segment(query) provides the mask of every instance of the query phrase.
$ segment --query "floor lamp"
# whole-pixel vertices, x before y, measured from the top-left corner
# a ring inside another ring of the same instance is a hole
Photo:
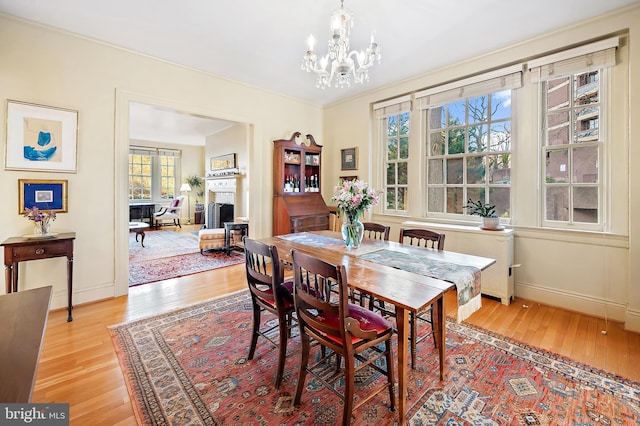
[[[187,203],[188,207],[188,215],[187,224],[189,225],[191,224],[190,215],[190,193],[192,189],[188,183],[183,183],[179,190],[181,192],[185,192],[187,193],[188,201]]]

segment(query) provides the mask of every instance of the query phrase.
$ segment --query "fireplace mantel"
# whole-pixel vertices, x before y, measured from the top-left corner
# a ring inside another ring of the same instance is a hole
[[[211,227],[209,221],[210,215],[209,211],[211,203],[224,204],[230,204],[235,206],[240,196],[238,192],[240,187],[238,180],[242,175],[236,174],[237,175],[213,176],[208,176],[204,178],[205,184],[205,210],[206,208],[205,218],[207,218],[207,228]]]

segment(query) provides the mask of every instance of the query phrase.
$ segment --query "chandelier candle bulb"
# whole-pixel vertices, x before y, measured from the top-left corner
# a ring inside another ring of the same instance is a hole
[[[332,16],[330,23],[331,35],[329,39],[328,53],[320,58],[319,63],[317,57],[313,50],[315,41],[311,35],[308,40],[308,49],[302,60],[302,70],[309,72],[313,72],[317,75],[316,87],[323,89],[330,87],[350,87],[351,79],[357,84],[362,84],[369,81],[368,69],[373,66],[376,60],[380,63],[381,57],[380,49],[375,41],[374,32],[372,32],[370,45],[364,51],[350,50],[350,31],[354,24],[351,14],[344,9],[344,0],[341,0],[341,6]]]

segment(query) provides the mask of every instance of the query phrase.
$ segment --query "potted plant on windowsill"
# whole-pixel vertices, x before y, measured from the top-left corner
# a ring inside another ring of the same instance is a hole
[[[484,203],[484,205],[480,200],[474,201],[468,198],[467,204],[462,207],[468,209],[468,213],[471,215],[476,215],[480,216],[482,221],[481,228],[483,229],[492,230],[501,229],[499,219],[495,213],[495,205],[492,205]]]

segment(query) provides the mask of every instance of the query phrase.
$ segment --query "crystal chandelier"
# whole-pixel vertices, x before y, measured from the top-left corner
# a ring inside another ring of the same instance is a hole
[[[351,74],[355,82],[360,84],[369,80],[368,69],[373,66],[376,59],[380,62],[381,56],[380,49],[374,39],[373,33],[371,37],[371,42],[365,51],[350,50],[350,33],[353,23],[351,15],[343,6],[344,0],[341,0],[341,7],[332,15],[331,24],[332,35],[329,40],[329,49],[328,54],[318,59],[314,51],[315,40],[311,34],[308,40],[308,49],[303,58],[302,69],[308,72],[315,72],[317,76],[316,87],[321,88],[331,87],[335,76],[334,87],[350,87]]]

